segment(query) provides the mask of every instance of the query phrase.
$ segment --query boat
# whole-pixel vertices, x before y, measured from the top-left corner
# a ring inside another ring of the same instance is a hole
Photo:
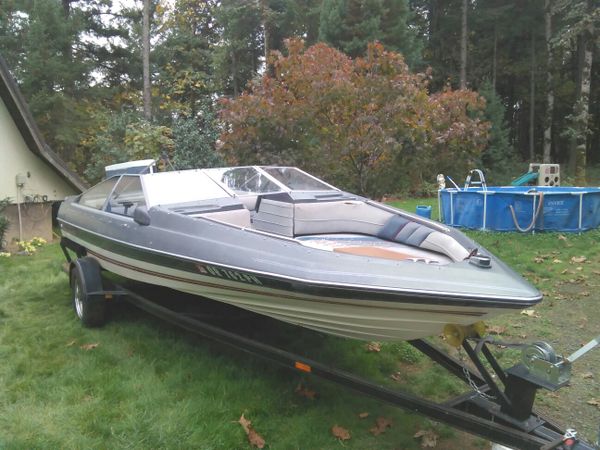
[[[541,293],[507,265],[461,232],[431,220],[337,188],[297,168],[274,166],[242,166],[234,167],[139,173],[121,170],[80,195],[67,198],[59,208],[58,218],[63,238],[81,249],[81,254],[95,259],[102,269],[132,280],[158,285],[221,302],[324,333],[362,340],[392,341],[417,339],[439,334],[449,325],[469,326],[495,316],[532,307],[543,299]]]

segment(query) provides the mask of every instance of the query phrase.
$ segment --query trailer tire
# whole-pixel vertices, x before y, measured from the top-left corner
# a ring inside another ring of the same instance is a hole
[[[96,260],[90,257],[83,257],[74,261],[72,266],[70,279],[72,294],[72,303],[77,316],[85,327],[98,327],[103,325],[106,321],[106,313],[107,307],[105,298],[101,293],[103,289],[100,266]]]

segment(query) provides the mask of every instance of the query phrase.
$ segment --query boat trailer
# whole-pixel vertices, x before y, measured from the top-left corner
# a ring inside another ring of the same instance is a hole
[[[395,406],[418,413],[434,420],[513,449],[528,450],[592,450],[600,448],[581,440],[574,429],[564,429],[536,412],[533,407],[537,390],[541,388],[554,391],[569,383],[571,363],[588,351],[600,344],[600,336],[567,358],[559,357],[548,344],[541,342],[525,345],[514,345],[522,348],[523,362],[504,370],[490,351],[490,346],[500,344],[487,337],[481,337],[478,327],[449,326],[445,331],[448,342],[464,349],[475,370],[424,339],[407,341],[415,348],[471,387],[469,391],[445,402],[437,403],[421,397],[380,385],[351,373],[230,331],[198,318],[166,307],[106,277],[95,259],[85,256],[85,250],[76,243],[63,238],[60,244],[68,263],[68,271],[76,313],[85,326],[99,326],[104,323],[106,306],[109,300],[123,299],[146,312],[193,333],[263,358],[293,370],[314,375]],[[67,249],[74,251],[79,257],[73,260]]]

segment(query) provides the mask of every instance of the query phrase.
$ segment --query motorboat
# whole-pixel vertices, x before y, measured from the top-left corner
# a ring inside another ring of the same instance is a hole
[[[295,167],[263,166],[244,166],[132,174],[126,171],[118,172],[80,195],[67,198],[59,208],[58,217],[63,237],[83,249],[82,253],[97,260],[102,269],[132,280],[163,286],[225,303],[320,332],[362,340],[411,340],[438,334],[449,324],[468,326],[506,312],[528,308],[542,300],[540,292],[488,251],[459,231],[425,218],[339,189]]]

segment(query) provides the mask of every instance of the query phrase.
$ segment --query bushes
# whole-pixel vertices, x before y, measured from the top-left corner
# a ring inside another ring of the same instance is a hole
[[[4,236],[10,224],[8,220],[2,213],[5,208],[10,204],[9,199],[10,198],[6,198],[0,201],[0,250],[2,250],[5,246]]]
[[[246,93],[234,99],[224,101],[221,113],[225,131],[221,134],[222,150],[232,164],[284,164],[297,165],[342,187],[372,196],[398,191],[405,185],[419,186],[425,181],[433,181],[438,172],[450,168],[463,173],[477,161],[487,142],[488,123],[483,120],[484,102],[475,92],[449,90],[430,96],[427,87],[428,74],[411,74],[401,55],[387,51],[379,44],[371,44],[364,58],[352,59],[321,42],[305,50],[301,40],[291,40],[287,42],[288,57],[275,52],[272,59],[273,76],[267,74]]]

